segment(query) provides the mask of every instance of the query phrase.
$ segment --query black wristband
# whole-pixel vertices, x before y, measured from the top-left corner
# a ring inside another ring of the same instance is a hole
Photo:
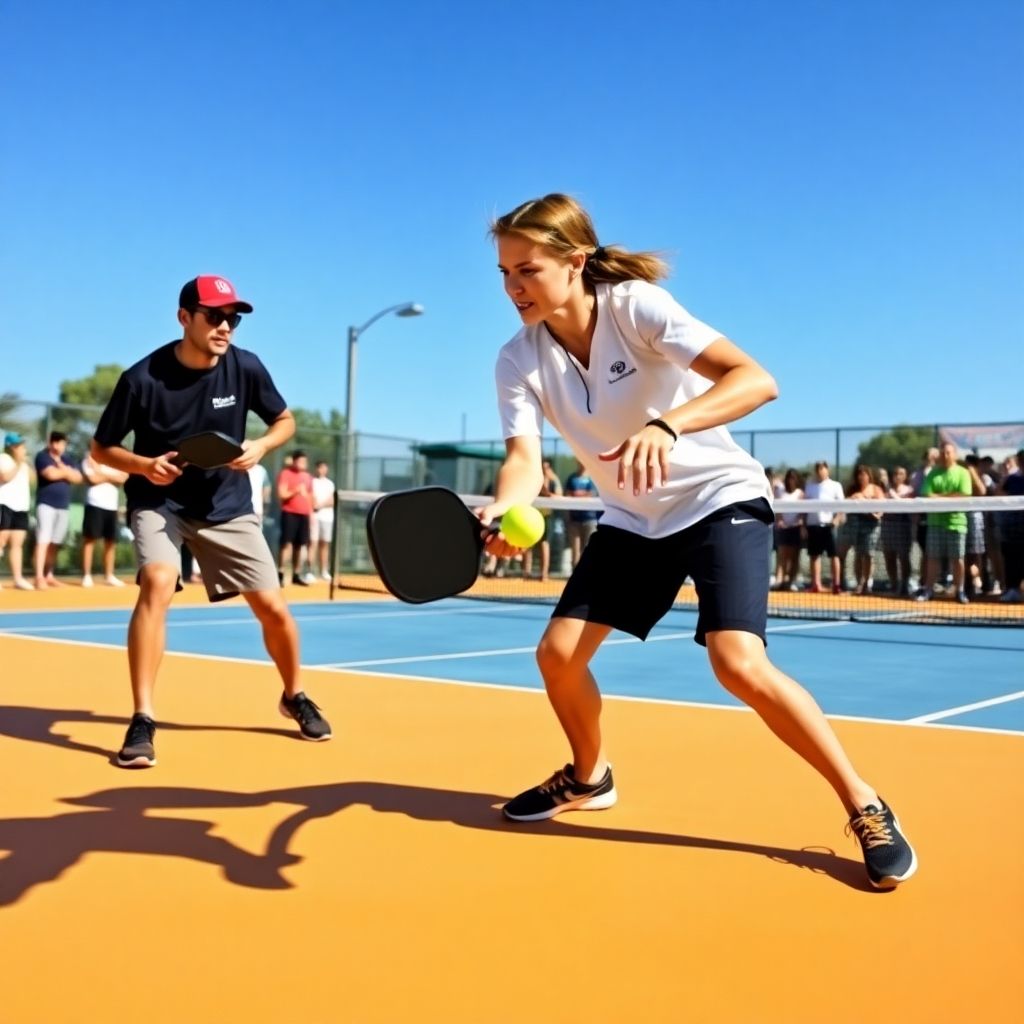
[[[678,441],[678,434],[672,427],[663,420],[658,418],[647,421],[646,425],[658,427],[667,433],[671,435],[674,441]]]

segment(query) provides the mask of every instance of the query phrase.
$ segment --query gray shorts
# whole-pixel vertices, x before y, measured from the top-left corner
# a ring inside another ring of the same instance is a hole
[[[966,533],[958,532],[935,526],[929,526],[927,530],[926,543],[926,553],[929,558],[947,558],[960,559],[964,558],[966,550]]]
[[[60,509],[41,503],[36,508],[37,527],[36,532],[36,544],[44,544],[63,545],[68,529],[69,509]]]
[[[277,590],[280,586],[277,569],[257,516],[250,513],[225,522],[214,523],[186,518],[162,506],[154,509],[136,509],[131,512],[129,519],[139,566],[157,563],[172,565],[180,574],[182,542],[186,542],[200,566],[203,582],[211,601],[219,601],[247,592]]]

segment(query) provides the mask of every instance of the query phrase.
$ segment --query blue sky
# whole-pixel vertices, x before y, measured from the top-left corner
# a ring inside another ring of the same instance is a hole
[[[291,405],[324,410],[344,405],[346,328],[397,302],[420,301],[426,316],[378,320],[360,341],[356,429],[431,440],[498,437],[492,370],[497,350],[519,321],[503,293],[486,229],[489,218],[547,190],[570,191],[592,211],[602,241],[667,251],[675,270],[668,286],[685,306],[755,355],[781,382],[781,399],[744,420],[742,428],[1021,420],[1021,358],[1024,342],[1024,6],[1018,1],[719,2],[444,4],[378,2],[80,4],[8,0],[0,13],[3,225],[0,252],[0,340],[5,355],[0,390],[55,400],[60,380],[88,375],[96,363],[130,363],[174,335],[178,287],[197,272],[223,273],[256,305],[235,341],[260,353]]]

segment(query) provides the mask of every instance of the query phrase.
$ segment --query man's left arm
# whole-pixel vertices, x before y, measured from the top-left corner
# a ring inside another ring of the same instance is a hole
[[[261,461],[267,453],[288,442],[294,435],[296,427],[294,418],[289,410],[285,409],[270,424],[265,434],[258,438],[242,441],[243,454],[227,465],[229,469],[247,471]]]

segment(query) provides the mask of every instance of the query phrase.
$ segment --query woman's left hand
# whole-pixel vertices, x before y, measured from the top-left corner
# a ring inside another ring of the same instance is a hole
[[[603,461],[619,460],[618,487],[623,490],[630,480],[634,495],[653,492],[654,488],[669,482],[669,455],[675,443],[675,439],[659,426],[647,425],[613,449],[601,453],[597,456]]]

